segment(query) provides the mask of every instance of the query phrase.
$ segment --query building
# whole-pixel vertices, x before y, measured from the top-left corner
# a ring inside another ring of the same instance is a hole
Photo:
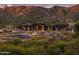
[[[59,30],[57,31],[65,30],[65,31],[69,30],[69,24],[56,24],[54,25],[53,26],[53,30]]]
[[[30,24],[20,25],[19,28],[20,29],[27,31],[62,31],[60,30],[71,31],[73,28],[68,24],[59,24],[51,25],[47,25],[43,23],[33,23],[35,24]]]
[[[44,31],[45,29],[45,24],[41,23],[34,23],[36,24],[32,24],[32,26],[33,30],[40,31]]]

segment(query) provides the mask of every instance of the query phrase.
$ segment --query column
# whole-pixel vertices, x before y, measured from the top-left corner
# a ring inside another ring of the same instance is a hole
[[[44,25],[42,25],[42,31],[44,31]]]
[[[27,31],[30,31],[30,27],[27,27]]]
[[[37,24],[36,28],[37,26],[37,32],[39,30],[39,26]]]

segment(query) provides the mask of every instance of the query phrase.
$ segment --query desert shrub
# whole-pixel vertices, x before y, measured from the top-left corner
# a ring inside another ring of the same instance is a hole
[[[50,43],[48,40],[29,40],[21,42],[18,42],[20,41],[17,42],[21,44],[19,45],[20,44],[17,45],[14,43],[9,42],[0,44],[0,52],[3,51],[1,52],[7,52],[5,51],[11,52],[8,54],[18,54],[22,55],[20,54],[27,55],[45,55],[43,54],[50,55],[56,55],[67,54],[65,55],[74,54],[79,54],[79,40],[76,38],[72,38],[74,39],[66,41],[64,40],[55,40],[55,41]],[[13,40],[13,42],[14,42],[14,41]],[[0,54],[1,54],[2,53],[0,53]],[[4,54],[5,54],[6,53],[4,53]]]
[[[45,48],[48,46],[48,41],[46,40],[29,40],[24,42],[23,41],[22,46],[27,47],[37,46],[41,46]]]
[[[64,48],[66,44],[62,41],[60,40],[61,41],[57,41],[52,44],[49,45],[47,49],[48,54],[55,54],[56,55],[60,54],[64,54]]]
[[[31,55],[41,55],[46,54],[46,50],[41,46],[31,46],[33,47],[29,47],[27,52],[27,50],[26,49],[26,54]]]
[[[74,39],[69,41],[58,40],[48,46],[47,50],[48,54],[53,54],[57,55],[61,54],[59,55],[64,54],[78,54],[78,49],[79,49],[77,45],[75,44],[78,44],[79,45],[78,41],[79,43],[79,40],[78,39]],[[76,49],[77,47],[77,51]],[[75,49],[75,47],[76,47],[76,48]]]
[[[78,22],[74,25],[75,29],[75,35],[78,36],[79,34],[79,22]]]
[[[66,54],[71,55],[73,54],[74,55],[79,54],[79,40],[78,39],[74,40],[76,39],[72,40],[75,42],[68,44],[65,48],[65,54],[68,55]]]
[[[6,43],[8,43],[16,45],[20,44],[22,41],[21,39],[12,39],[14,40],[10,40]]]
[[[1,46],[0,47],[0,52],[9,52],[8,54],[25,54],[25,49],[22,47],[9,44],[5,44]],[[3,54],[5,54],[7,53],[3,53]],[[2,53],[1,53],[0,54],[2,54]]]

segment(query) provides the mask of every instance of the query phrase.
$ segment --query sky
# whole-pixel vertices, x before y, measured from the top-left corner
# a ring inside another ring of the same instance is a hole
[[[7,4],[8,7],[15,6],[40,6],[46,8],[50,8],[54,6],[59,6],[70,7],[76,5],[74,4]],[[7,5],[5,4],[0,4],[0,7],[3,8]]]

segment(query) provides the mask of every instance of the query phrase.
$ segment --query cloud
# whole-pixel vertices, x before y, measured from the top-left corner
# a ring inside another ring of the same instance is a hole
[[[60,6],[67,7],[71,7],[75,5],[76,4],[51,4],[49,5],[45,5],[42,7],[46,8],[50,8],[56,6]]]
[[[5,3],[4,5],[0,5],[1,8],[3,8],[7,6],[9,7],[14,6],[38,6],[46,8],[50,8],[54,6],[59,6],[70,7],[76,5],[74,4],[8,4],[6,5]]]

